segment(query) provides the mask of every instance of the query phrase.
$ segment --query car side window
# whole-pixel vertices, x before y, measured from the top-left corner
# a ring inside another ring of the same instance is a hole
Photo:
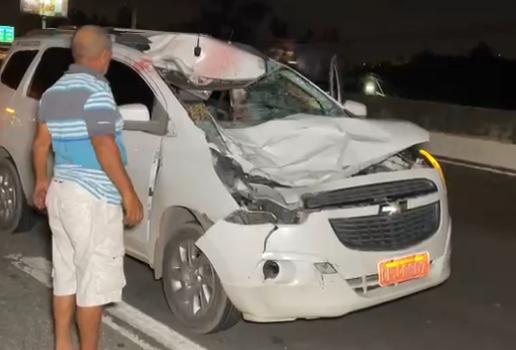
[[[106,77],[110,84],[116,102],[118,106],[137,103],[146,105],[152,115],[155,103],[155,95],[148,85],[138,73],[123,63],[113,60]],[[44,53],[34,75],[33,80],[28,92],[28,96],[39,100],[45,91],[49,88],[63,76],[73,62],[73,57],[70,49],[66,48],[49,48]]]
[[[116,102],[118,106],[130,104],[142,104],[146,106],[152,117],[156,103],[156,99],[155,94],[143,78],[133,69],[121,62],[113,60],[111,63],[109,70],[106,77],[109,82]]]
[[[109,82],[116,102],[118,106],[130,104],[144,104],[148,109],[151,116],[151,121],[156,121],[156,123],[145,127],[141,125],[132,126],[128,122],[125,128],[145,131],[157,134],[165,134],[168,120],[167,113],[163,107],[158,101],[153,91],[143,78],[134,70],[125,64],[115,60],[112,60],[109,70],[106,75],[106,78]],[[48,48],[43,54],[27,93],[29,97],[39,100],[45,91],[58,81],[65,73],[74,60],[70,48]]]
[[[20,51],[14,52],[8,60],[4,69],[2,73],[1,80],[2,84],[6,85],[12,89],[16,90],[19,86],[28,69],[39,51],[33,50],[27,50],[25,51]]]
[[[139,73],[129,66],[119,61],[113,60],[106,77],[109,82],[116,102],[118,106],[130,104],[143,104],[148,108],[151,118],[150,122],[124,122],[124,130],[130,130],[141,131],[157,135],[164,135],[167,133],[168,117],[168,113],[156,96],[153,90]]]
[[[60,79],[68,69],[73,60],[71,50],[66,48],[56,48],[48,48],[43,54],[40,62],[33,77],[33,79],[27,93],[28,96],[40,101],[42,94]]]

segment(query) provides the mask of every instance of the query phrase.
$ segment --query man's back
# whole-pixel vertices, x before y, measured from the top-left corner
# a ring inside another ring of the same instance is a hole
[[[81,185],[98,198],[106,198],[111,204],[119,204],[121,200],[119,192],[103,170],[97,158],[94,147],[91,142],[91,137],[111,131],[116,138],[124,163],[126,163],[126,153],[121,140],[121,134],[123,127],[123,121],[119,113],[110,88],[105,78],[86,67],[78,65],[72,65],[67,73],[43,95],[40,108],[40,120],[45,121],[52,136],[52,143],[55,156],[55,163],[54,176],[58,179],[72,181]]]

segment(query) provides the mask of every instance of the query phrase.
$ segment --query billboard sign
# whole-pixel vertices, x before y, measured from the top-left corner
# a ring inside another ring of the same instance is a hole
[[[0,44],[11,43],[14,41],[15,32],[15,28],[14,27],[6,26],[0,26]]]
[[[21,12],[25,13],[38,15],[48,17],[67,17],[68,13],[68,4],[69,0],[20,0],[20,4]]]

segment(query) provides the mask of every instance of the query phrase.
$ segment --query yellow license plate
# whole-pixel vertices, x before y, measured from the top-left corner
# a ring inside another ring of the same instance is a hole
[[[423,253],[419,253],[403,257],[381,261],[378,265],[379,283],[381,287],[392,285],[427,276],[430,272],[430,255],[427,251]]]

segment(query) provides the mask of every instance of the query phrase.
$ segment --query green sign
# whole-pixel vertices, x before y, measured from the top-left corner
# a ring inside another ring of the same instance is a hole
[[[0,26],[0,43],[11,43],[14,41],[15,29],[14,27],[6,26]]]

